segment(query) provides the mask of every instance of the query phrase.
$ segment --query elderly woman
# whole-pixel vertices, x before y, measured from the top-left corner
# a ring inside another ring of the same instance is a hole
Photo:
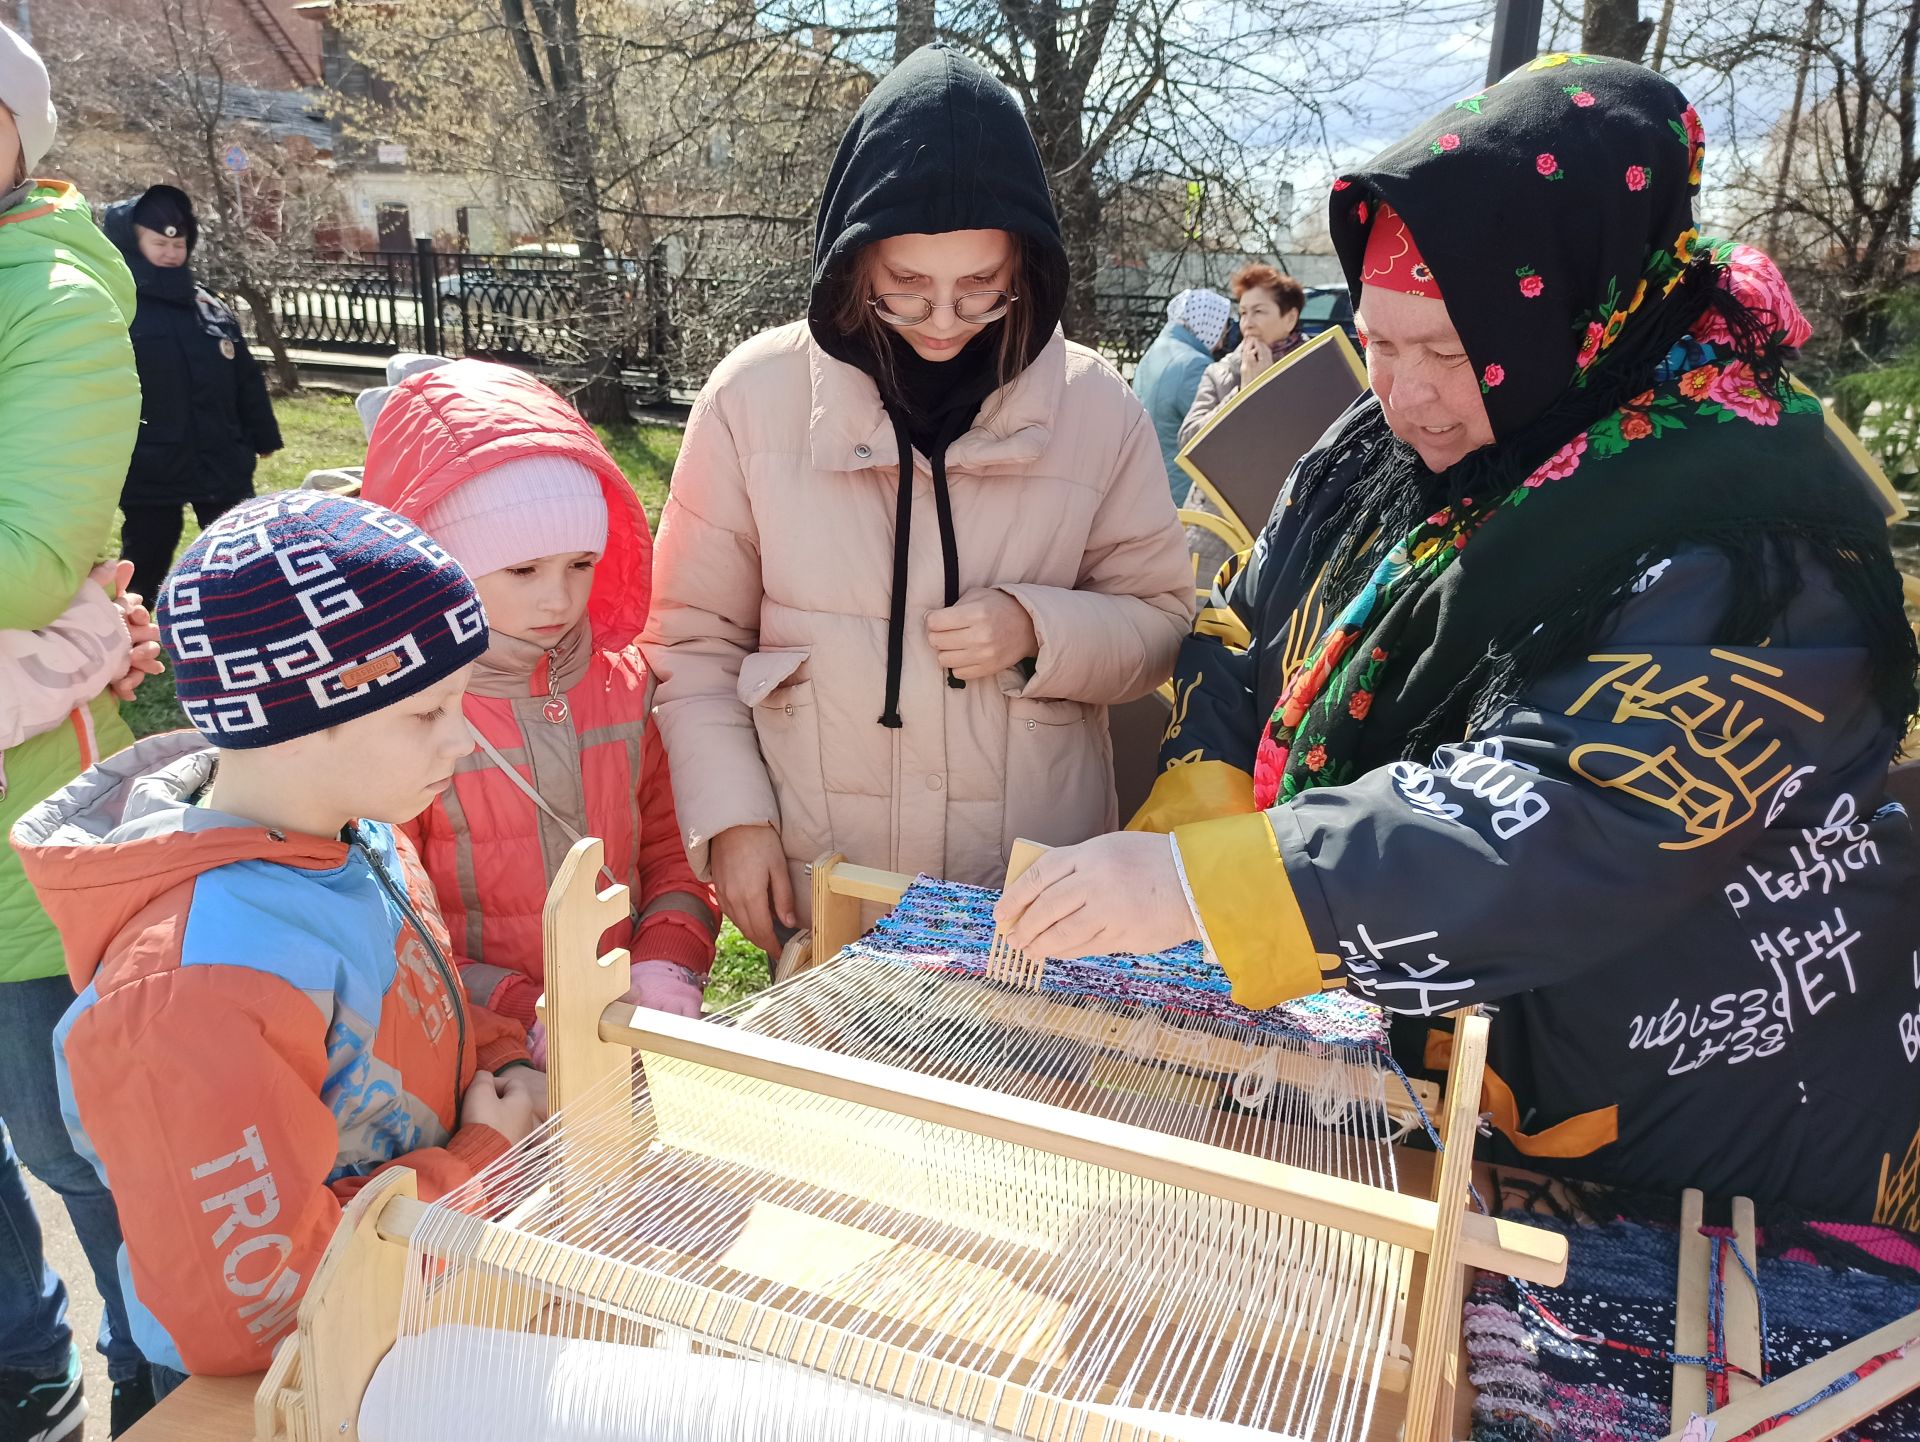
[[[1915,653],[1879,514],[1831,454],[1818,402],[1794,390],[1780,367],[1809,331],[1775,269],[1755,251],[1700,239],[1691,214],[1704,146],[1696,113],[1669,83],[1627,62],[1554,54],[1457,104],[1333,187],[1331,228],[1362,318],[1372,390],[1297,468],[1274,519],[1185,646],[1175,675],[1181,713],[1142,830],[1050,853],[1000,903],[1011,943],[1044,956],[1151,950],[1199,937],[1250,1007],[1345,986],[1400,1014],[1396,1047],[1417,1064],[1431,1019],[1455,1007],[1496,1002],[1488,1109],[1507,1161],[1661,1190],[1691,1184],[1909,1228],[1920,1225],[1920,1102],[1914,1036],[1920,864],[1908,815],[1883,801],[1887,766],[1915,705]]]
[[[1211,362],[1212,354],[1227,332],[1233,314],[1227,298],[1210,289],[1186,289],[1177,294],[1168,302],[1168,323],[1144,353],[1134,375],[1133,388],[1153,422],[1176,502],[1189,487],[1174,465],[1179,446],[1178,433]]]
[[[1299,325],[1306,294],[1298,281],[1269,264],[1256,262],[1240,267],[1229,283],[1238,311],[1242,339],[1232,352],[1206,367],[1194,397],[1177,426],[1177,448],[1191,440],[1220,407],[1279,360],[1306,342]]]

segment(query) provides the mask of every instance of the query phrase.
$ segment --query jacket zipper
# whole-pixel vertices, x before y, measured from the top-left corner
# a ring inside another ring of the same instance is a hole
[[[558,725],[566,723],[570,717],[569,707],[557,684],[556,665],[558,647],[547,650],[546,658],[547,680],[547,696],[542,709],[543,716],[551,724]]]
[[[464,1002],[451,969],[428,929],[424,926],[404,889],[393,882],[378,858],[362,837],[357,826],[349,826],[353,846],[366,858],[379,885],[398,906],[431,955],[448,991],[455,1013],[458,1043],[455,1062],[455,1108],[457,1112],[467,1084],[462,1075],[467,1028]]]

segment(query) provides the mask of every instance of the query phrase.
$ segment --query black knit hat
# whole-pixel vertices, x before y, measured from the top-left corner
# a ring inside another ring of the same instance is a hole
[[[131,217],[134,224],[166,236],[185,236],[190,253],[197,244],[198,228],[191,201],[185,192],[174,186],[161,184],[149,188],[134,204]]]

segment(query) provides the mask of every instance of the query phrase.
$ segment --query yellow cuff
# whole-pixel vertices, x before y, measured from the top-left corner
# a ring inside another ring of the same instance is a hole
[[[1148,798],[1125,829],[1133,831],[1166,833],[1191,822],[1255,813],[1253,778],[1248,773],[1220,760],[1176,764],[1157,778]]]
[[[1196,912],[1213,951],[1229,977],[1234,1000],[1249,1009],[1262,1010],[1323,989],[1325,976],[1339,976],[1338,959],[1317,957],[1271,824],[1264,812],[1255,812],[1180,825],[1173,833]]]

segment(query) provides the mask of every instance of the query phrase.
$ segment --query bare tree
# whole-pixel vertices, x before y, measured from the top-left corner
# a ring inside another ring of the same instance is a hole
[[[1888,341],[1889,298],[1915,284],[1910,268],[1915,240],[1914,192],[1920,185],[1916,59],[1920,46],[1920,7],[1907,0],[1761,0],[1755,9],[1696,16],[1692,32],[1677,38],[1677,64],[1730,115],[1736,159],[1730,184],[1717,201],[1741,232],[1767,238],[1809,302],[1827,312],[1833,323],[1819,362],[1832,373],[1878,364]]]
[[[896,0],[896,26],[893,55],[894,63],[898,64],[916,49],[933,41],[936,34],[936,7],[933,0]]]
[[[1640,17],[1637,0],[1585,0],[1582,27],[1581,48],[1590,53],[1614,56],[1640,63],[1646,59],[1648,43],[1654,32],[1654,22]]]
[[[331,182],[309,141],[275,141],[267,127],[244,118],[256,93],[242,81],[230,37],[214,17],[210,0],[149,0],[136,10],[95,0],[74,0],[43,17],[39,36],[48,49],[57,103],[70,120],[63,128],[64,162],[96,199],[110,199],[166,180],[189,192],[203,225],[195,271],[212,289],[238,299],[251,311],[256,333],[272,354],[275,388],[285,393],[299,388],[299,377],[275,317],[270,295],[308,256],[315,224],[338,209]],[[244,170],[228,163],[245,155]]]
[[[597,159],[590,126],[591,82],[587,72],[576,0],[499,0],[500,12],[524,85],[535,101],[534,114],[548,153],[551,175],[560,196],[566,222],[579,250],[573,282],[580,311],[587,317],[609,318],[614,312],[615,277],[606,264]],[[585,343],[573,389],[575,403],[589,419],[604,421],[625,419],[624,397],[618,373],[617,333],[603,323],[582,328]]]
[[[533,205],[542,233],[565,235],[578,245],[567,346],[561,373],[584,412],[604,420],[620,412],[619,366],[645,329],[660,330],[658,246],[669,246],[680,270],[691,255],[743,270],[738,283],[766,294],[780,290],[755,277],[767,257],[794,263],[792,240],[803,233],[832,144],[870,83],[868,72],[840,56],[844,33],[750,0],[661,0],[642,9],[628,0],[466,0],[453,6],[404,0],[377,10],[345,8],[338,18],[352,55],[386,81],[381,99],[348,107],[347,121],[357,136],[404,140],[412,163],[427,170],[502,177]],[[731,228],[736,242],[728,255],[718,236]],[[877,18],[860,35],[891,33]]]
[[[1063,324],[1070,335],[1093,334],[1095,281],[1115,249],[1106,210],[1122,190],[1143,187],[1183,194],[1196,183],[1216,215],[1273,220],[1275,177],[1287,160],[1324,146],[1329,126],[1351,110],[1359,81],[1380,77],[1452,28],[1465,28],[1479,18],[1478,7],[1379,0],[1361,5],[1335,0],[1250,0],[1232,7],[1197,6],[1177,0],[961,0],[942,15],[940,33],[980,56],[1021,99],[1053,185],[1074,279]]]

